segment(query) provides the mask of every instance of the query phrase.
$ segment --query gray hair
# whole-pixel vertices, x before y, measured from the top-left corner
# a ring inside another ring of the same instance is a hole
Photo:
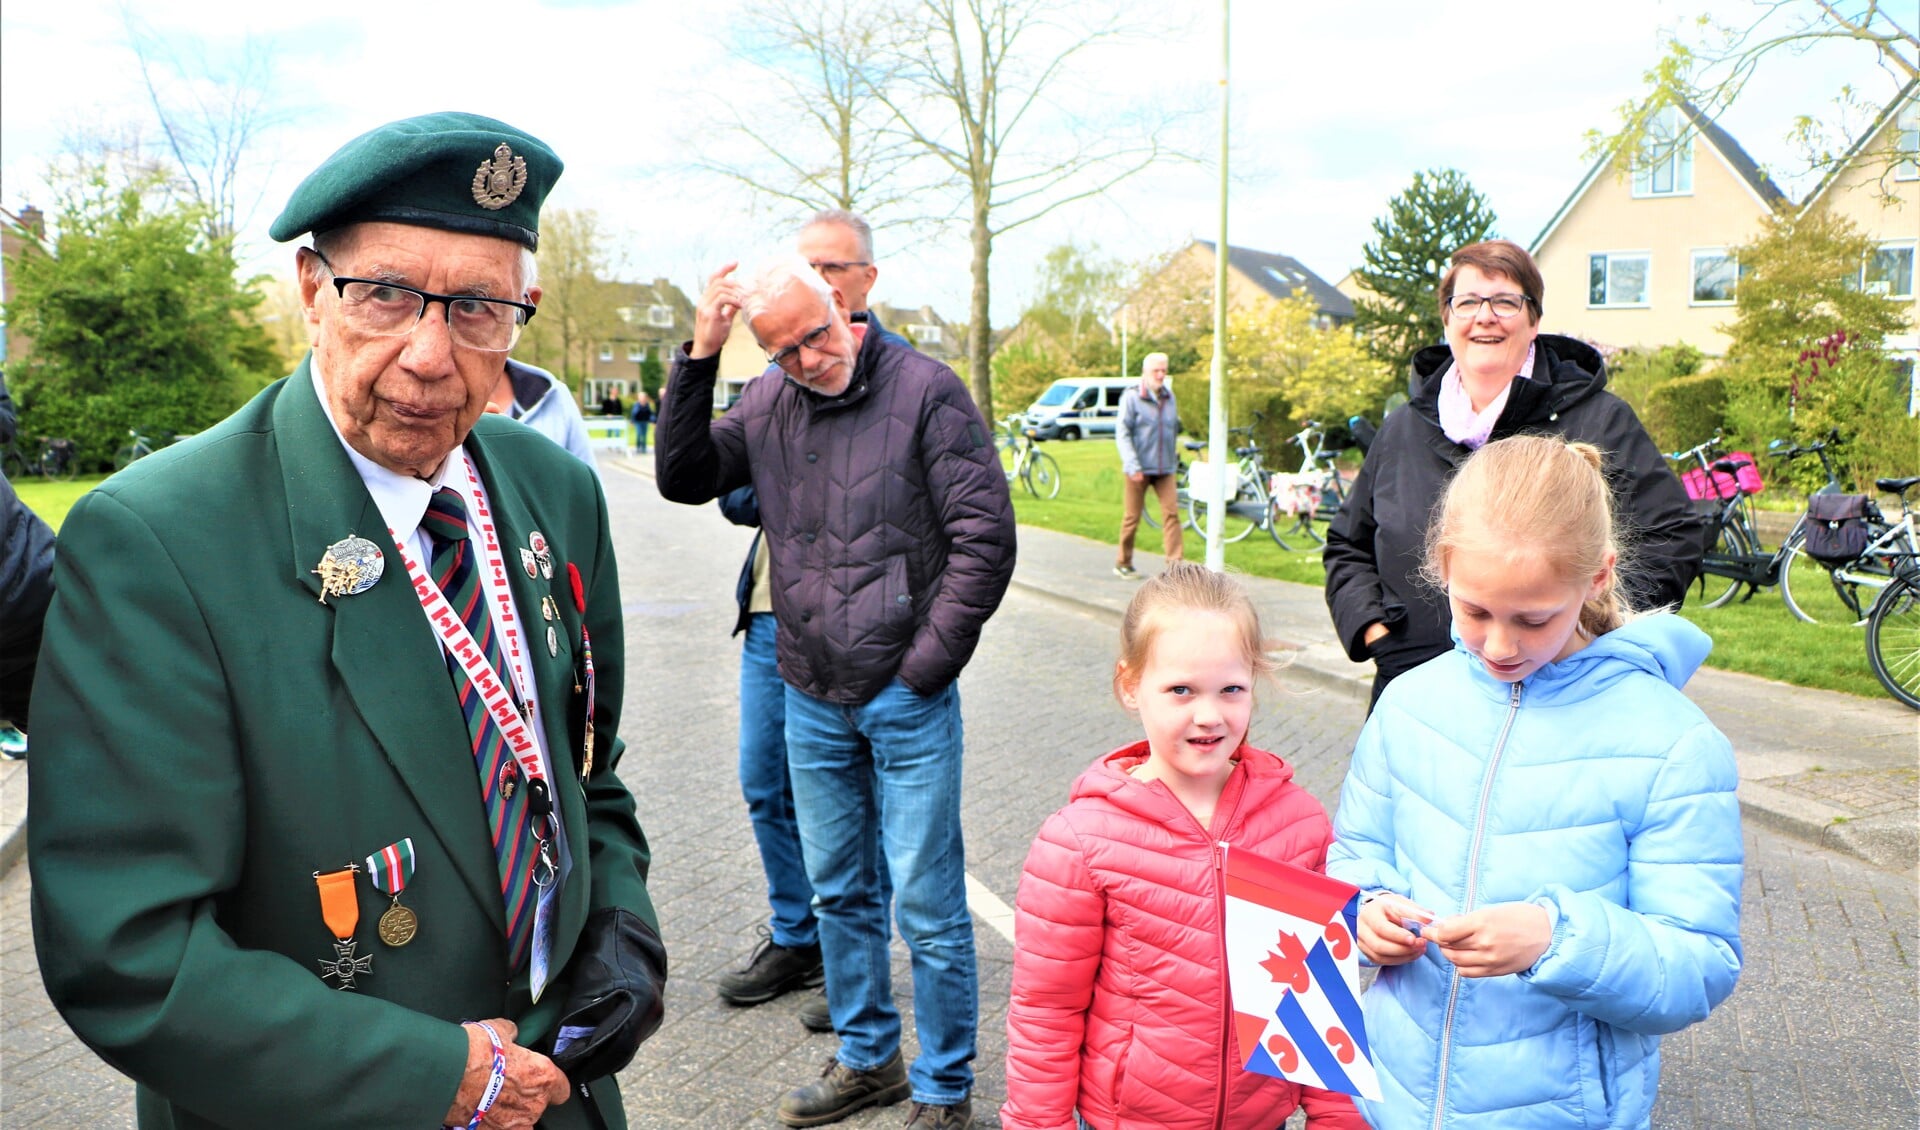
[[[1169,359],[1167,354],[1163,352],[1152,352],[1142,358],[1141,371],[1143,377],[1147,370],[1156,360],[1164,364],[1168,363]]]
[[[329,269],[325,264],[345,256],[351,249],[351,234],[354,230],[354,224],[314,233],[311,242],[314,255],[303,260],[303,270],[316,285],[324,284]],[[538,268],[536,254],[530,249],[519,246],[519,293],[523,295],[538,285]]]
[[[872,232],[870,224],[860,215],[844,209],[827,209],[817,212],[801,229],[824,224],[836,224],[851,230],[856,236],[863,255],[870,265],[874,259]]]
[[[796,285],[804,285],[831,311],[834,302],[833,289],[812,267],[805,258],[795,253],[785,253],[763,263],[754,272],[742,306],[742,314],[749,324],[760,315],[782,294]]]

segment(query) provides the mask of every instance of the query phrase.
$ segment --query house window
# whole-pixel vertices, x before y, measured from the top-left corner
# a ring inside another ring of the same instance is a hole
[[[1904,157],[1893,167],[1894,179],[1902,181],[1920,180],[1920,103],[1914,103],[1906,107],[1896,118],[1894,140],[1896,152]]]
[[[1694,134],[1687,129],[1678,108],[1670,106],[1659,112],[1649,124],[1646,139],[1634,162],[1633,193],[1636,197],[1692,194]]]
[[[1589,307],[1623,307],[1644,306],[1648,304],[1649,254],[1642,253],[1604,253],[1590,255],[1590,270]]]
[[[1738,272],[1737,261],[1723,248],[1697,250],[1692,253],[1692,303],[1696,305],[1725,305],[1734,302]]]
[[[633,323],[635,315],[635,311],[633,307],[628,306],[616,307],[615,314],[624,323],[629,325]]]
[[[1860,276],[1860,288],[1867,293],[1897,299],[1910,299],[1914,297],[1915,269],[1915,243],[1884,243],[1868,256]]]
[[[612,345],[609,344],[600,346],[599,353],[599,360],[603,362],[609,362],[613,360],[613,349]]]
[[[922,324],[909,326],[907,330],[917,344],[928,345],[940,345],[942,340],[941,327],[934,325],[926,325]]]
[[[651,327],[670,328],[673,324],[673,311],[671,307],[666,305],[656,304],[648,307],[648,322]]]
[[[637,343],[629,345],[627,349],[627,360],[630,362],[640,362],[644,356],[644,346]]]

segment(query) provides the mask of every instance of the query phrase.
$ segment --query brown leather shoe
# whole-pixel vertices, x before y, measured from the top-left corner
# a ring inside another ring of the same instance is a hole
[[[776,1117],[789,1127],[811,1127],[838,1121],[865,1107],[898,1103],[912,1092],[900,1054],[897,1050],[886,1062],[869,1071],[858,1071],[841,1064],[836,1057],[829,1060],[819,1079],[787,1094],[780,1102]]]
[[[915,1102],[906,1125],[924,1130],[965,1130],[972,1126],[972,1112],[970,1096],[955,1104],[944,1106]]]

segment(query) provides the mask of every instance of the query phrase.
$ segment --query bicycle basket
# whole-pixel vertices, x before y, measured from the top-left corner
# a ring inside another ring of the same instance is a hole
[[[1189,492],[1192,497],[1205,500],[1215,497],[1214,484],[1217,476],[1225,479],[1219,494],[1231,502],[1240,490],[1240,479],[1237,466],[1230,466],[1221,471],[1210,462],[1200,461],[1189,465]]]
[[[1806,555],[1830,567],[1849,563],[1864,552],[1870,540],[1869,516],[1873,511],[1869,499],[1863,495],[1836,494],[1814,496],[1809,499],[1804,544]]]
[[[1706,472],[1697,467],[1682,473],[1680,477],[1688,496],[1695,500],[1718,500],[1732,497],[1735,493],[1758,494],[1764,489],[1764,483],[1757,469],[1755,457],[1748,452],[1733,452],[1724,458],[1733,461],[1745,461],[1733,474],[1719,471]]]
[[[1317,477],[1312,475],[1275,472],[1270,475],[1269,494],[1279,509],[1292,516],[1302,513],[1314,513],[1320,505],[1320,492]]]

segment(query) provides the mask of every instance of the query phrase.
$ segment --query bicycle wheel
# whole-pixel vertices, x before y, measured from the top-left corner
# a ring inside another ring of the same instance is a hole
[[[50,456],[43,459],[42,473],[45,477],[59,481],[70,481],[78,476],[78,459],[70,453],[63,461]]]
[[[16,452],[8,451],[0,462],[0,473],[4,473],[4,477],[10,481],[21,481],[29,472],[29,468],[25,458]]]
[[[1920,588],[1912,579],[1903,578],[1895,581],[1881,592],[1868,619],[1866,634],[1868,656],[1875,675],[1894,698],[1913,709],[1920,710]]]
[[[1242,491],[1222,514],[1222,543],[1230,544],[1244,540],[1254,529],[1258,523],[1250,514],[1246,492]],[[1208,531],[1208,503],[1197,496],[1190,496],[1188,503],[1188,523],[1204,538]]]
[[[1298,525],[1294,515],[1288,513],[1278,500],[1270,497],[1266,502],[1265,519],[1261,524],[1279,548],[1290,553],[1294,548],[1285,539],[1284,534],[1291,531],[1290,527]]]
[[[122,447],[115,452],[113,459],[113,464],[115,471],[123,470],[133,462],[150,453],[143,445],[135,444]]]
[[[1053,499],[1059,494],[1061,477],[1058,463],[1051,455],[1035,450],[1023,472],[1022,480],[1029,493],[1040,499]]]
[[[1785,550],[1780,572],[1780,586],[1782,597],[1791,613],[1806,623],[1855,624],[1860,622],[1870,607],[1879,585],[1860,581],[1857,568],[1847,577],[1808,556],[1802,542],[1796,541]]]
[[[1741,582],[1728,577],[1709,573],[1703,569],[1696,582],[1700,606],[1709,609],[1722,607],[1730,601],[1742,586]],[[1745,533],[1737,526],[1730,523],[1721,527],[1715,542],[1706,556],[1711,559],[1715,557],[1736,559],[1753,551]]]

